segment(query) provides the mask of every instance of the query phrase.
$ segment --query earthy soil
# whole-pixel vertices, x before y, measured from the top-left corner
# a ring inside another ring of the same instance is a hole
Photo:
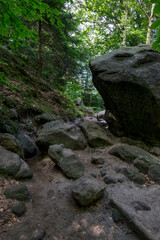
[[[134,227],[127,222],[123,214],[119,214],[110,204],[110,200],[122,204],[133,218],[140,222],[148,233],[152,233],[156,240],[160,239],[160,232],[159,228],[160,220],[159,214],[160,206],[160,187],[152,182],[148,181],[145,185],[141,186],[136,185],[125,177],[119,170],[130,165],[113,156],[111,156],[108,152],[111,147],[93,149],[89,147],[82,151],[75,151],[85,165],[85,174],[91,174],[102,181],[105,181],[102,172],[106,172],[106,176],[111,176],[120,181],[115,184],[106,184],[106,190],[103,197],[97,202],[88,207],[81,207],[77,205],[72,196],[71,187],[74,180],[69,179],[63,175],[60,169],[45,155],[41,160],[40,157],[30,160],[29,164],[33,171],[34,175],[32,179],[24,181],[30,192],[31,198],[26,204],[27,210],[24,216],[19,218],[15,217],[11,212],[10,208],[16,201],[10,200],[6,200],[3,194],[4,189],[10,185],[22,183],[9,179],[1,179],[0,214],[1,218],[0,225],[1,229],[0,240],[24,240],[43,239],[41,238],[33,238],[33,234],[36,229],[45,230],[46,234],[43,240],[127,240],[150,239],[141,236],[138,231],[134,233]],[[151,207],[151,211],[136,211],[133,207],[132,201],[136,201],[140,200],[146,203]],[[104,165],[96,165],[91,162],[91,157],[97,155],[103,157],[105,161]],[[121,144],[120,139],[113,137],[114,145]]]

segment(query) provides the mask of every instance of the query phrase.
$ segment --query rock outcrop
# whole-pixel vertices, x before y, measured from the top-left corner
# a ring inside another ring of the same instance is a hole
[[[59,144],[63,144],[66,146],[65,147],[77,150],[80,149],[84,149],[86,145],[85,141],[84,140],[81,136],[80,133],[77,128],[74,124],[66,123],[64,121],[56,120],[57,121],[52,121],[48,123],[44,124],[42,129],[38,131],[38,136],[36,142],[37,146],[38,146],[40,151],[47,151],[50,145]]]
[[[93,75],[93,82],[100,93],[104,100],[106,109],[110,111],[112,118],[110,116],[108,123],[111,131],[118,135],[123,135],[139,138],[146,141],[152,142],[156,140],[160,140],[160,63],[160,53],[153,51],[150,45],[140,45],[136,47],[124,47],[100,57],[91,60],[90,65]]]

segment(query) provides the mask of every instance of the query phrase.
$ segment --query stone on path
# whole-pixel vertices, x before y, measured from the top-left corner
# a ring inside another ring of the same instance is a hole
[[[21,184],[19,185],[14,185],[8,188],[4,191],[4,196],[5,194],[6,198],[19,200],[19,201],[23,201],[28,200],[30,199],[30,195],[28,190],[26,186],[27,185]]]
[[[97,200],[101,197],[102,197],[103,193],[104,193],[105,187],[104,183],[99,180],[96,179],[90,176],[83,176],[74,182],[72,189],[73,196],[77,203],[83,206],[86,206]]]
[[[48,123],[44,124],[42,129],[38,131],[38,136],[36,142],[37,146],[38,146],[40,151],[47,151],[50,145],[59,144],[64,144],[66,148],[69,148],[77,150],[82,149],[83,149],[86,147],[86,143],[84,139],[81,137],[80,132],[77,127],[73,124],[64,122],[65,121],[57,120],[56,121],[52,121]]]
[[[26,207],[25,203],[21,202],[18,203],[18,204],[11,207],[12,212],[18,217],[21,217],[23,214],[24,216],[24,214],[26,211]]]
[[[63,144],[59,145],[53,145],[49,147],[48,154],[51,159],[57,164],[65,175],[71,178],[78,178],[82,176],[84,172],[84,166],[79,157],[75,155],[73,151],[70,149],[65,148]]]
[[[107,133],[104,128],[103,128],[97,123],[92,121],[88,121],[86,120],[80,124],[80,126],[84,133],[88,143],[91,147],[99,147],[108,146],[112,144],[110,137],[107,136]]]
[[[127,175],[127,178],[134,182],[138,184],[143,184],[147,181],[146,180],[136,169],[132,168],[126,168],[122,170],[124,171],[123,172],[126,177]]]

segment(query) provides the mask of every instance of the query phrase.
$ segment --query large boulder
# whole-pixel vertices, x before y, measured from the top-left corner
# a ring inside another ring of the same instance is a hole
[[[51,159],[58,165],[65,175],[71,178],[78,178],[82,176],[84,172],[84,166],[79,157],[75,155],[73,151],[70,149],[66,149],[63,144],[59,145],[54,145],[49,147],[48,154]]]
[[[37,146],[39,147],[40,151],[47,151],[50,145],[59,144],[63,144],[66,146],[65,147],[77,150],[80,149],[84,149],[86,146],[86,144],[84,140],[81,136],[79,131],[75,125],[74,124],[63,122],[65,121],[55,120],[57,121],[52,121],[48,123],[44,124],[42,129],[38,131],[38,136],[36,142]]]
[[[72,190],[73,196],[77,203],[83,206],[86,206],[99,199],[103,194],[106,187],[105,187],[104,183],[99,180],[96,179],[90,176],[84,176],[75,181],[72,187]]]
[[[15,153],[11,152],[0,146],[0,174],[8,175],[16,179],[25,178],[27,178],[32,177],[32,173],[27,163],[25,163],[23,159],[21,159],[19,155]]]
[[[122,131],[127,136],[131,136],[152,142],[155,140],[160,140],[160,64],[160,53],[153,51],[150,45],[140,45],[136,47],[124,47],[107,54],[91,60],[90,66],[93,76],[93,82],[104,100],[106,109],[110,111],[113,116],[112,119],[114,119],[113,124],[111,118],[109,124],[110,128],[114,133],[122,135]],[[117,123],[115,128],[115,122]]]
[[[107,135],[107,133],[104,128],[97,123],[92,121],[88,121],[86,120],[83,122],[79,124],[81,125],[79,125],[82,129],[85,135],[89,145],[92,147],[99,147],[111,145],[111,140]]]

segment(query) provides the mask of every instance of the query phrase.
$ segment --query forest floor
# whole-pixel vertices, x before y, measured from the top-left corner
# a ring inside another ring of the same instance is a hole
[[[44,156],[41,160],[39,157],[30,160],[29,164],[33,172],[33,179],[20,182],[25,184],[29,190],[31,198],[26,204],[27,210],[24,216],[17,218],[11,214],[10,207],[15,200],[6,200],[3,195],[3,190],[14,183],[20,184],[17,181],[8,179],[1,179],[0,213],[4,213],[3,217],[7,220],[0,223],[1,225],[0,240],[34,240],[38,239],[51,240],[124,240],[153,239],[157,240],[160,239],[160,233],[159,229],[160,219],[159,213],[160,207],[160,186],[148,181],[145,185],[136,185],[124,176],[119,169],[130,166],[130,165],[109,154],[109,151],[113,146],[95,149],[88,147],[84,150],[74,151],[85,165],[85,174],[94,175],[103,182],[106,175],[119,179],[116,183],[106,184],[106,189],[103,197],[98,201],[87,207],[81,207],[77,205],[72,196],[71,187],[74,180],[66,178],[58,167],[52,162],[48,156]],[[142,225],[142,229],[137,230],[136,225],[130,224],[133,222],[120,214],[114,207],[109,204],[111,201],[122,207],[127,213],[130,219],[135,219],[137,224]],[[138,211],[133,208],[133,202],[138,201],[144,202],[151,207],[151,211]],[[96,165],[91,162],[91,157],[97,155],[103,157],[105,161],[104,165]],[[120,138],[114,138],[114,146],[121,144]],[[146,232],[146,236],[140,232]],[[35,237],[35,233],[38,233],[37,238]],[[138,235],[134,231],[138,232]]]

